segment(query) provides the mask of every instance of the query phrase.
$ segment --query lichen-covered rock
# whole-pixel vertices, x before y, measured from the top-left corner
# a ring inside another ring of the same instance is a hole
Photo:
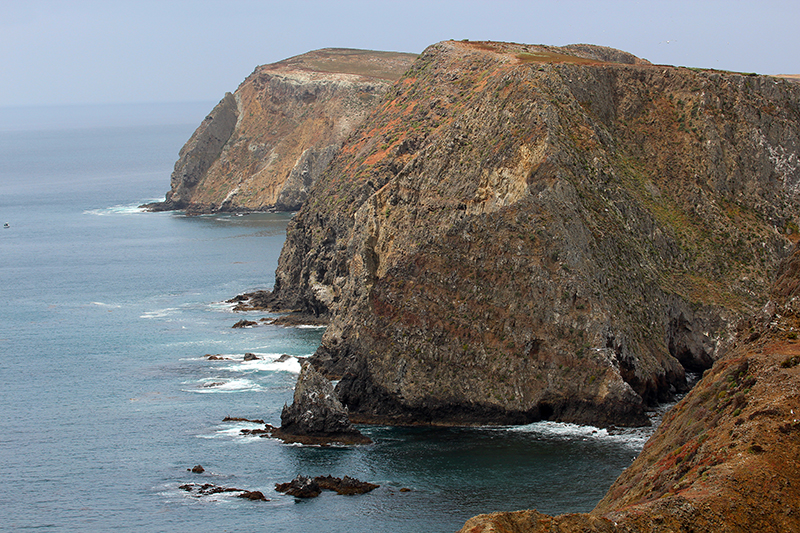
[[[305,361],[296,385],[292,404],[284,406],[281,415],[281,428],[272,434],[287,442],[298,442],[310,444],[326,444],[336,442],[348,444],[360,444],[372,442],[350,423],[347,410],[337,398],[332,384],[309,363]]]
[[[584,46],[560,48],[499,43],[445,42],[429,47],[342,147],[289,227],[269,305],[331,318],[313,363],[330,377],[341,378],[337,391],[353,420],[392,423],[523,423],[543,418],[598,425],[646,424],[645,407],[686,389],[685,372],[705,369],[730,347],[737,321],[760,307],[775,268],[800,235],[800,87],[777,78],[652,65],[606,49]]]
[[[148,205],[153,210],[185,210],[191,213],[272,210],[290,211],[298,209],[305,199],[311,186],[338,151],[342,143],[378,102],[385,91],[410,65],[417,55],[411,54],[344,49],[323,49],[257,68],[233,94],[228,93],[209,115],[182,149],[171,178],[171,188],[163,202]]]

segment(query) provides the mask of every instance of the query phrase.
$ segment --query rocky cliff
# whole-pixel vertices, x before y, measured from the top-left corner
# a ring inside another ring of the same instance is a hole
[[[227,94],[205,119],[180,152],[171,180],[171,187],[164,202],[149,205],[154,210],[182,209],[195,213],[223,211],[278,210],[297,210],[306,198],[308,189],[326,167],[347,137],[379,101],[384,92],[410,65],[417,55],[413,54],[325,48],[273,64],[260,66],[231,94]]]
[[[686,388],[685,372],[705,370],[733,344],[735,323],[761,305],[777,265],[798,238],[800,195],[800,87],[778,78],[652,65],[622,52],[585,45],[560,48],[499,43],[445,42],[429,47],[350,137],[316,184],[289,228],[270,305],[330,317],[330,324],[313,363],[340,381],[337,390],[354,420],[393,423],[521,423],[543,418],[600,425],[646,424],[645,406]]]
[[[591,513],[552,517],[533,511],[484,515],[473,518],[462,529],[462,533],[611,532],[787,532],[800,530],[800,406],[800,304],[800,251],[796,251],[784,265],[770,301],[758,315],[741,324],[734,347],[710,369],[688,395],[669,412],[638,458],[615,482],[605,497]]]

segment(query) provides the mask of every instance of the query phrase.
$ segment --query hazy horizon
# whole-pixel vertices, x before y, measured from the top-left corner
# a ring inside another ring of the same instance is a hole
[[[800,5],[780,0],[755,3],[731,1],[632,1],[628,0],[541,2],[502,1],[432,1],[410,0],[398,5],[354,0],[331,3],[317,1],[286,2],[239,0],[224,2],[213,0],[159,2],[152,0],[105,2],[98,0],[32,0],[25,2],[5,2],[0,5],[0,71],[0,107],[217,101],[227,92],[233,92],[254,68],[323,47],[340,47],[420,53],[431,44],[450,39],[491,40],[554,45],[589,43],[622,49],[654,63],[768,74],[800,74],[800,32],[795,31]]]

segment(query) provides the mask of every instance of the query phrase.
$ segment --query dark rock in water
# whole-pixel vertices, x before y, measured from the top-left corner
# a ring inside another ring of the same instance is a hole
[[[259,324],[257,322],[243,319],[235,323],[232,327],[233,328],[239,328],[252,327],[257,325]]]
[[[224,360],[226,359],[219,354],[214,355],[210,354],[206,354],[205,356],[207,360]]]
[[[250,491],[232,487],[224,487],[208,483],[201,485],[190,483],[179,486],[180,489],[191,493],[198,498],[215,494],[226,493],[239,492],[238,497],[255,501],[270,501],[259,491]]]
[[[250,419],[239,417],[233,417],[227,416],[221,421],[226,422],[245,422],[261,424],[265,424],[264,419]]]
[[[278,484],[275,487],[276,491],[284,493],[288,495],[300,498],[311,498],[319,496],[322,489],[316,481],[306,476],[298,475],[295,479],[290,482]]]
[[[202,473],[206,470],[199,464],[190,469],[186,469],[194,473]]]
[[[306,476],[298,475],[293,481],[285,483],[276,484],[276,491],[300,498],[310,498],[319,496],[322,490],[329,490],[337,492],[340,495],[350,495],[363,494],[371,491],[379,487],[379,485],[361,481],[357,479],[346,476],[343,478],[337,478],[330,475],[326,476],[318,476],[312,479]]]
[[[244,357],[244,361],[260,360],[260,358],[256,355],[252,353],[248,352],[249,353],[245,353]]]
[[[281,363],[279,362],[284,362],[292,358],[293,357],[287,354],[282,354],[275,362]]]
[[[256,501],[268,501],[262,492],[258,491],[245,491],[238,495],[237,497],[251,500]]]
[[[371,491],[379,487],[379,485],[361,481],[357,479],[346,476],[343,478],[337,478],[330,475],[324,477],[319,475],[313,479],[322,489],[335,491],[340,495],[350,495],[363,494]]]
[[[328,444],[334,442],[346,444],[360,444],[371,443],[370,439],[361,434],[350,422],[347,410],[336,397],[332,384],[326,378],[316,371],[310,363],[306,362],[303,366],[296,386],[292,406],[284,406],[281,416],[281,428],[274,434],[285,442],[297,442],[309,444]]]

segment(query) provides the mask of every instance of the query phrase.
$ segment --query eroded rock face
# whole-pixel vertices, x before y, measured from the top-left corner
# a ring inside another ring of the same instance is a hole
[[[800,483],[800,385],[800,315],[794,307],[796,289],[800,284],[800,251],[796,250],[790,260],[784,263],[778,280],[772,292],[773,300],[756,315],[740,325],[734,348],[714,364],[686,397],[667,413],[662,424],[634,462],[614,483],[604,498],[591,513],[551,517],[532,510],[479,516],[467,522],[461,531],[472,533],[499,531],[527,533],[551,531],[656,532],[666,531],[725,532],[784,532],[800,530],[800,493],[795,489]]]
[[[330,376],[341,378],[337,391],[354,420],[396,423],[521,423],[543,418],[599,425],[645,424],[644,407],[686,388],[685,371],[705,369],[731,346],[736,321],[759,307],[775,268],[798,237],[800,176],[800,87],[776,78],[650,65],[619,52],[585,46],[558,48],[496,43],[443,42],[428,49],[342,147],[289,227],[270,305],[332,319],[313,362]]]
[[[342,49],[324,49],[256,68],[233,94],[227,94],[203,122],[181,151],[171,179],[171,187],[164,202],[150,205],[153,210],[185,210],[191,213],[272,210],[289,211],[298,209],[305,199],[311,186],[338,151],[344,140],[380,100],[386,90],[410,65],[417,55],[409,54]]]
[[[362,435],[350,422],[347,410],[337,398],[332,385],[325,377],[315,370],[309,362],[304,362],[295,390],[292,406],[284,406],[281,416],[281,428],[273,434],[286,442],[301,442],[311,444],[324,444],[334,442],[339,442],[348,444],[369,443],[370,439]]]

